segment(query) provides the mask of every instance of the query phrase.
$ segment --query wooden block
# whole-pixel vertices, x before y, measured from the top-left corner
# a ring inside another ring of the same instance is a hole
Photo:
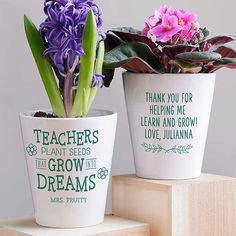
[[[0,236],[10,236],[8,235],[13,236],[29,236],[28,234],[24,234],[16,231],[14,230],[9,229],[2,227],[0,227]]]
[[[138,236],[150,236],[149,229],[149,225],[147,224],[129,220],[113,216],[106,216],[104,223],[93,227],[72,229],[55,229],[42,227],[36,224],[34,218],[26,218],[17,220],[13,220],[5,221],[0,222],[1,227],[0,228],[0,236],[60,236],[73,236],[77,235],[82,236]]]
[[[162,181],[141,179],[133,175],[121,176],[117,176],[113,177],[113,214],[120,217],[145,222],[150,224],[150,230],[151,236],[236,236],[236,179],[234,178],[204,174],[198,179],[174,181]]]

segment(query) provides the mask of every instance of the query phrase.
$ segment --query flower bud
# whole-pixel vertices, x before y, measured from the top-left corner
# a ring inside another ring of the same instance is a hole
[[[202,31],[200,31],[196,33],[196,37],[198,41],[199,42],[203,40],[204,39],[204,35]]]
[[[206,43],[204,46],[203,50],[204,52],[209,51],[212,46],[212,44],[210,43]]]
[[[200,27],[200,24],[197,22],[193,22],[192,25],[192,30],[197,31],[199,31]]]

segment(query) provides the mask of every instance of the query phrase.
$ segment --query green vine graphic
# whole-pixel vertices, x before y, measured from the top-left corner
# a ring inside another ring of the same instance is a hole
[[[183,145],[175,145],[172,147],[168,149],[165,148],[160,145],[159,144],[155,145],[144,143],[142,144],[143,148],[144,146],[145,152],[159,153],[163,152],[167,154],[171,152],[177,154],[188,154],[193,147],[191,144],[182,146]]]
[[[109,173],[106,167],[103,167],[99,169],[98,172],[97,176],[99,180],[100,179],[105,180]]]
[[[31,144],[29,144],[26,148],[27,153],[31,156],[33,156],[37,155],[37,147],[35,145]]]

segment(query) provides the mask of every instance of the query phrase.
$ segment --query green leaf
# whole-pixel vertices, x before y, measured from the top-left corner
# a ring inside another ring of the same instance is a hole
[[[176,60],[170,60],[169,64],[174,65],[181,69],[181,72],[184,73],[199,73],[202,69],[202,67],[200,66],[195,65],[179,59],[174,59]]]
[[[181,53],[177,55],[176,54],[176,58],[181,59],[185,61],[194,62],[208,62],[218,60],[222,57],[221,56],[219,53],[213,52],[188,52],[184,53]]]
[[[40,34],[35,26],[29,18],[25,14],[24,18],[24,22],[25,30],[28,41],[30,47],[36,63],[43,82],[45,88],[52,107],[55,116],[60,117],[66,117],[66,113],[64,107],[61,94],[57,84],[53,70],[48,57],[44,57],[43,54],[45,50],[45,48],[41,39]]]
[[[78,86],[72,109],[72,113],[71,116],[74,117],[78,117],[82,115],[82,104],[84,104],[88,105],[88,102],[90,94],[93,74],[94,74],[94,65],[96,57],[96,51],[98,35],[97,32],[97,27],[95,18],[94,14],[92,10],[90,10],[87,17],[85,25],[83,34],[82,47],[84,51],[85,54],[81,57],[80,64],[80,70]],[[84,96],[84,91],[86,91],[86,96]],[[88,110],[87,108],[86,113],[87,115]],[[83,99],[87,100],[83,102]],[[84,114],[86,112],[83,112],[83,116]]]
[[[149,47],[146,44],[138,42],[130,42],[122,44],[121,45],[106,53],[104,61],[104,69],[113,69],[121,67],[129,71],[140,73],[162,73],[162,70],[160,68],[160,64],[159,60]]]
[[[103,63],[104,59],[105,50],[104,41],[101,41],[99,44],[98,50],[96,63],[95,66],[95,72],[93,73],[98,74],[102,74]],[[91,88],[90,97],[89,96],[88,106],[88,110],[89,110],[96,96],[98,91],[98,87],[94,87],[96,88]]]
[[[208,37],[210,34],[209,29],[208,31],[206,27],[203,28],[201,28],[201,30],[204,36],[204,38]]]

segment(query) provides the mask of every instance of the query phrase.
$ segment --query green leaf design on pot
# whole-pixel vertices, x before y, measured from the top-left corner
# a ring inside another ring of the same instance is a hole
[[[188,145],[183,145],[185,146],[180,145],[178,146],[179,145],[174,145],[173,147],[166,151],[166,153],[172,152],[178,154],[189,154],[190,150],[194,147],[190,144]]]
[[[145,152],[154,153],[159,153],[163,152],[166,154],[173,152],[172,153],[183,155],[181,154],[189,154],[190,150],[194,147],[191,144],[187,145],[175,145],[168,149],[161,146],[162,145],[156,144],[158,145],[143,143],[142,146],[144,148]]]
[[[29,156],[33,156],[37,155],[37,147],[35,145],[31,144],[29,144],[26,148],[26,150],[29,155]]]
[[[97,176],[99,180],[100,179],[105,180],[109,173],[109,172],[106,167],[103,167],[99,169],[98,172]]]

